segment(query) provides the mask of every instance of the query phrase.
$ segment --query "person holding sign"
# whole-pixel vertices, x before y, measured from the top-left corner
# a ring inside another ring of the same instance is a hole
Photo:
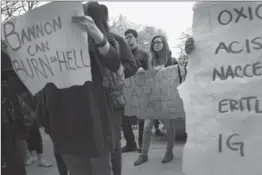
[[[90,11],[89,5],[100,5],[97,3],[89,2],[84,5],[84,15],[72,17],[72,25],[77,25],[83,29],[83,31],[88,33],[89,52],[91,61],[92,82],[86,82],[81,86],[75,86],[65,89],[58,89],[52,84],[48,84],[43,90],[45,112],[43,112],[42,117],[45,118],[47,113],[50,122],[46,122],[46,127],[50,128],[50,136],[54,142],[55,152],[61,155],[71,175],[112,175],[110,155],[113,149],[114,139],[113,131],[114,129],[113,119],[115,115],[113,105],[109,98],[107,83],[109,75],[107,69],[112,72],[117,72],[120,66],[121,61],[115,45],[115,41],[110,35],[109,29],[106,21],[102,18],[100,14]],[[99,158],[100,167],[93,166],[92,158]],[[90,13],[94,13],[92,18]]]
[[[162,36],[155,36],[152,40],[150,48],[151,54],[151,58],[149,62],[149,67],[152,69],[160,69],[177,64],[177,63],[176,59],[172,58],[170,52],[168,44],[166,38]],[[144,128],[143,137],[142,153],[140,154],[138,158],[134,163],[135,167],[136,166],[140,165],[148,161],[148,152],[150,144],[151,137],[151,133],[154,122],[154,119],[146,119]],[[167,144],[166,153],[162,161],[162,163],[166,163],[172,161],[174,156],[173,155],[173,150],[175,138],[174,121],[174,119],[170,119],[162,122],[164,123],[167,130]],[[178,74],[173,76],[180,76],[179,72]]]
[[[138,70],[136,71],[138,72],[146,70],[148,70],[148,61],[149,57],[148,53],[139,47],[138,42],[138,33],[136,30],[132,29],[127,29],[124,34],[127,42],[131,50],[136,62]],[[126,140],[126,145],[122,148],[122,152],[129,152],[136,151],[137,147],[134,135],[131,124],[133,122],[131,122],[133,118],[138,118],[135,116],[124,116],[123,119],[123,130],[124,136]],[[138,119],[139,127],[138,145],[139,147],[137,152],[141,152],[141,150],[143,139],[142,141],[143,136],[144,120],[142,119]],[[164,136],[164,134],[160,131],[159,127],[160,123],[158,120],[155,120],[154,127],[155,125],[155,134],[158,136]]]

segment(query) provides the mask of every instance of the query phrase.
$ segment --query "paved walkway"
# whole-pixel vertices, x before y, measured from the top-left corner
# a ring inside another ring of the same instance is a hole
[[[183,175],[180,173],[175,173],[177,169],[177,166],[174,161],[170,163],[166,164],[162,164],[161,161],[163,156],[165,152],[165,141],[153,137],[152,142],[151,148],[149,154],[149,161],[146,163],[142,165],[137,167],[133,166],[133,161],[137,159],[138,153],[136,152],[123,154],[123,175]],[[45,134],[42,132],[44,148],[44,153],[45,159],[54,163],[53,167],[49,168],[38,167],[38,166],[34,164],[27,167],[27,174],[30,175],[59,175],[55,163],[55,159],[53,155],[53,149],[52,142],[49,137],[49,136]],[[123,139],[122,141],[122,145],[126,144],[125,143]],[[137,132],[134,133],[137,135]]]

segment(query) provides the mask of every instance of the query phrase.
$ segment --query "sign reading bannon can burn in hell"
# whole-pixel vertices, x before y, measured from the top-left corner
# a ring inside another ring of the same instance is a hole
[[[72,22],[72,16],[77,15],[83,15],[83,10],[81,2],[52,2],[32,10],[20,16],[16,17],[4,22],[2,25],[2,38],[8,46],[7,51],[11,59],[13,67],[19,77],[30,91],[33,95],[39,91],[48,83],[54,83],[59,88],[66,88],[75,85],[80,85],[87,81],[91,81],[90,60],[87,41],[87,33]]]

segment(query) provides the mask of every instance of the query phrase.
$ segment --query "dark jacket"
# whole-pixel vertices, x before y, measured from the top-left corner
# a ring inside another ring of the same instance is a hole
[[[128,45],[124,39],[120,36],[116,34],[112,33],[113,36],[118,43],[119,44],[120,52],[120,57],[124,70],[125,78],[127,78],[131,77],[136,74],[137,70],[136,60],[135,60],[131,51]],[[124,108],[119,108],[115,110],[115,116],[114,120],[115,128],[115,133],[116,139],[121,140],[121,131],[122,119],[124,112]]]
[[[137,69],[136,60],[135,60],[131,51],[128,45],[124,39],[120,36],[116,34],[112,33],[113,36],[119,44],[120,50],[120,57],[122,64],[124,68],[125,78],[127,78],[131,77],[136,74]]]
[[[57,89],[55,85],[49,83],[37,96],[40,102],[37,108],[37,115],[40,116],[39,122],[45,127],[47,132],[49,133],[54,145],[55,152],[62,154],[70,154],[78,156],[91,157],[96,157],[103,153],[112,151],[114,140],[112,132],[114,125],[112,122],[114,117],[114,109],[102,84],[102,76],[97,61],[94,59],[97,57],[90,53],[92,82],[87,82],[81,86],[75,86],[64,89]],[[120,59],[115,49],[111,46],[107,55],[103,56],[99,53],[98,49],[96,49],[96,53],[103,64],[105,66],[111,71],[116,72],[120,65]]]
[[[19,78],[13,68],[12,65],[10,57],[5,53],[1,51],[1,80],[8,80],[13,86],[14,90],[18,96],[19,95],[20,95],[28,90],[23,83]]]
[[[138,70],[141,66],[144,70],[148,70],[148,66],[149,56],[147,52],[137,47],[136,48],[132,50],[133,55],[136,61],[137,67]]]

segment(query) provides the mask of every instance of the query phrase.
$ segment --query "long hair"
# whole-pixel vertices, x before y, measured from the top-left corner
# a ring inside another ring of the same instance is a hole
[[[161,52],[163,53],[162,56],[163,54],[164,63],[165,67],[171,65],[172,63],[171,51],[170,51],[168,43],[165,37],[161,35],[158,35],[154,37],[153,38],[151,42],[150,49],[151,55],[150,62],[150,66],[153,67],[158,66],[159,62],[159,58],[160,59],[158,54],[157,53],[154,49],[154,40],[157,38],[161,38],[161,39],[163,43],[163,48]]]
[[[102,16],[102,18],[103,16],[108,23],[109,14],[108,16],[108,9],[106,5],[102,4],[100,4],[100,12]]]
[[[98,2],[91,1],[84,4],[83,5],[84,11],[84,15],[92,17],[92,18],[97,26],[105,36],[107,36],[109,32],[109,28],[107,23],[107,19],[101,14],[100,5]]]

